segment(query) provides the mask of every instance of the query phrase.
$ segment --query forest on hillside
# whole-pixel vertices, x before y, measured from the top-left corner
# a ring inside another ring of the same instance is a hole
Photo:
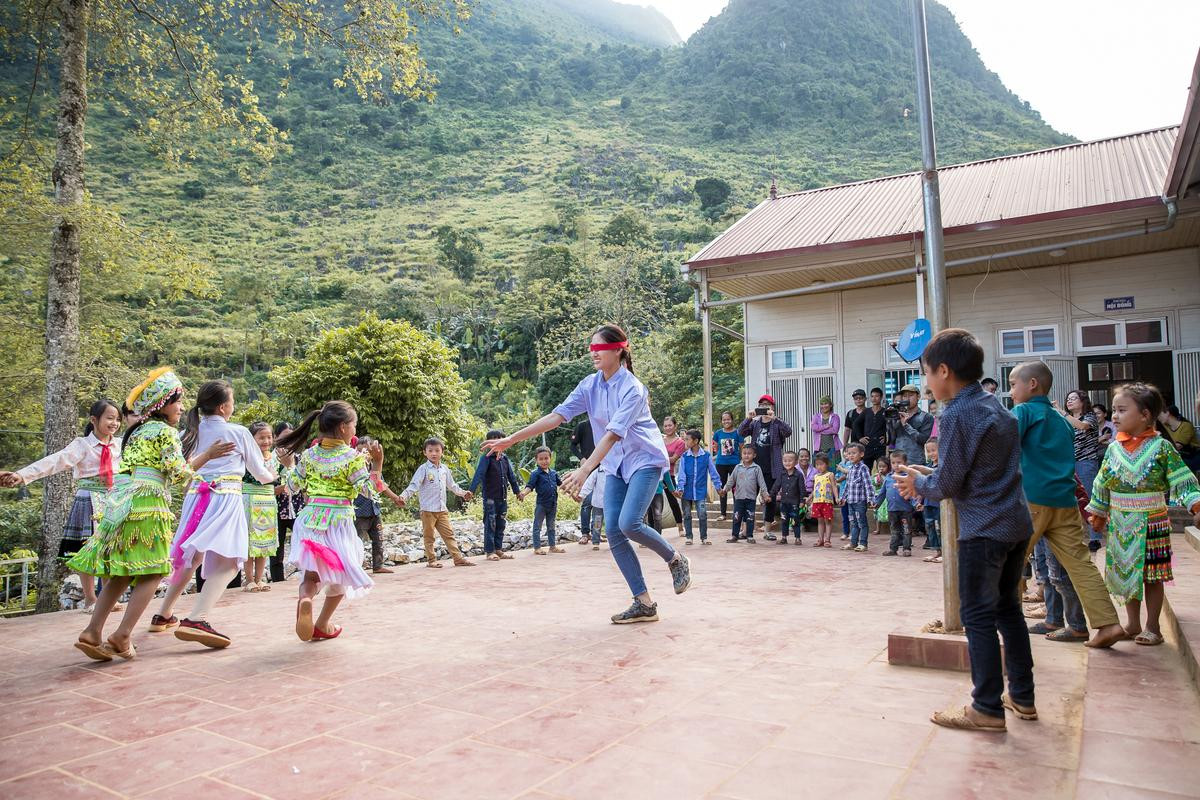
[[[427,22],[413,36],[435,82],[433,99],[386,93],[364,97],[340,77],[334,48],[291,52],[264,31],[247,41],[226,36],[212,42],[219,64],[248,81],[262,114],[252,137],[231,138],[219,127],[176,136],[149,95],[122,94],[119,71],[137,64],[108,64],[95,75],[88,120],[87,185],[91,198],[84,252],[80,409],[99,393],[119,398],[149,365],[174,364],[190,385],[222,376],[260,413],[296,414],[280,405],[271,371],[303,355],[322,332],[364,319],[404,320],[449,346],[467,388],[467,409],[478,424],[511,428],[539,415],[586,371],[586,335],[599,321],[617,321],[634,334],[639,374],[650,387],[657,414],[675,413],[687,425],[701,420],[699,331],[679,264],[766,196],[771,179],[788,191],[912,169],[919,161],[907,3],[897,0],[736,0],[681,46],[667,22],[618,3],[585,4],[576,0],[477,0],[466,19]],[[35,41],[2,37],[0,141],[8,155],[0,181],[0,344],[11,356],[0,383],[9,402],[0,414],[0,460],[13,465],[39,453],[48,232],[49,163],[53,160],[56,67],[40,61]],[[987,70],[947,10],[932,3],[929,18],[941,160],[950,163],[1066,142]],[[716,338],[717,408],[743,407],[741,344]],[[194,4],[159,0],[164,13],[190,14]],[[723,308],[720,321],[739,329],[739,311]]]

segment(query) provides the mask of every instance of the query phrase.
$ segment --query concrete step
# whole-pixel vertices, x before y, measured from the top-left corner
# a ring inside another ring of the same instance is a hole
[[[1174,506],[1168,507],[1169,518],[1172,525],[1172,533],[1179,534],[1185,533],[1186,529],[1192,525],[1193,519],[1192,514],[1186,509]]]

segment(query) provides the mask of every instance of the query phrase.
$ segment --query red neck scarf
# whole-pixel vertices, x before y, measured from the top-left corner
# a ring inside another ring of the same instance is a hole
[[[111,449],[111,444],[101,442],[100,463],[100,475],[104,480],[107,489],[111,490],[113,485],[113,463]]]

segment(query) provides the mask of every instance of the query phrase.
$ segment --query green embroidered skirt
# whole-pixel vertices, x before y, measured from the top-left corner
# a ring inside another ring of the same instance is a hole
[[[174,534],[175,519],[169,508],[169,497],[162,474],[150,468],[137,468],[133,475],[121,480],[107,496],[102,516],[95,533],[84,546],[67,564],[71,570],[104,578],[166,575],[171,572],[169,550]]]

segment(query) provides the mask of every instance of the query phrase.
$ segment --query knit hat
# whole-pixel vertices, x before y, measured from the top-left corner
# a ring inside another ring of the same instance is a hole
[[[183,385],[170,367],[163,367],[151,371],[145,380],[131,391],[125,405],[136,415],[144,420],[183,393]]]

